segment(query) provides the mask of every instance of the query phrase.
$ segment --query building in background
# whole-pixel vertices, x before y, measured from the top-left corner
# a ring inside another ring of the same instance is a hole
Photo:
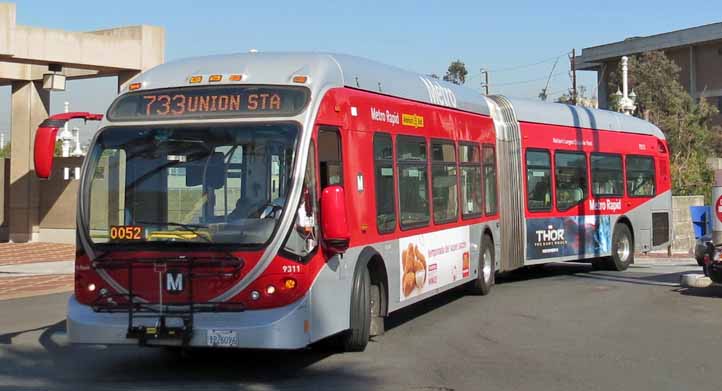
[[[9,139],[4,140],[11,144],[10,159],[0,159],[0,241],[7,240],[15,242],[37,241],[75,243],[75,209],[78,187],[76,175],[70,175],[82,162],[80,147],[70,127],[66,140],[66,158],[57,160],[50,179],[41,181],[35,176],[32,149],[36,129],[50,114],[51,91],[65,90],[66,80],[112,77],[116,77],[118,89],[142,71],[164,62],[165,31],[162,27],[142,25],[83,32],[21,25],[16,23],[16,5],[11,3],[0,3],[0,86],[11,86],[11,115]],[[80,107],[72,107],[78,111],[87,111]]]
[[[681,68],[679,81],[693,98],[705,97],[722,112],[722,23],[712,24],[649,36],[628,38],[622,41],[584,48],[576,60],[578,70],[597,72],[598,86],[598,100],[600,108],[608,108],[608,96],[615,91],[608,91],[609,75],[617,69],[621,56],[630,56],[650,51],[662,51]],[[722,115],[716,119],[715,124],[722,124]]]

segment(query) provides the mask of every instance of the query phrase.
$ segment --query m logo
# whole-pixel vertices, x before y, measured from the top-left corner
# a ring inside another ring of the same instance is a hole
[[[168,271],[165,275],[165,290],[170,293],[181,293],[184,289],[184,277],[183,273],[175,271]]]

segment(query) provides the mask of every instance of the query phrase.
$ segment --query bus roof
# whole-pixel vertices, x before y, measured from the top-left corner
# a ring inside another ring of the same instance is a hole
[[[187,86],[190,76],[221,74],[244,74],[243,84],[289,84],[295,75],[307,75],[311,81],[312,95],[316,95],[327,87],[348,87],[443,106],[453,107],[469,112],[490,115],[488,104],[479,92],[465,87],[363,58],[344,54],[320,53],[272,53],[258,52],[196,57],[172,61],[155,67],[137,76],[132,82],[143,82],[143,89],[154,89]],[[643,120],[614,112],[560,104],[510,98],[519,121],[535,122],[594,129],[649,134],[663,139],[664,135],[657,127]]]
[[[607,110],[594,109],[578,106],[521,99],[509,99],[515,111],[518,121],[540,123],[600,130],[616,131],[652,135],[661,139],[665,139],[663,132],[654,125],[647,121],[631,116]]]
[[[317,93],[326,87],[348,87],[438,105],[452,107],[471,112],[489,115],[488,105],[478,92],[471,89],[359,57],[340,54],[318,53],[264,53],[260,52],[198,57],[178,60],[159,65],[139,75],[131,82],[142,82],[144,89],[166,88],[187,86],[189,78],[196,75],[229,74],[244,74],[244,84],[289,84],[295,75],[308,75],[311,81],[312,93]]]

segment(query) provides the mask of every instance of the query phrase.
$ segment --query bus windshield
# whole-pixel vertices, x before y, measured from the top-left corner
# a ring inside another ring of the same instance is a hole
[[[299,131],[298,125],[291,123],[268,123],[264,124],[222,124],[201,126],[113,127],[101,130],[92,149],[86,178],[87,188],[83,202],[86,228],[93,243],[185,242],[262,245],[270,239],[284,209],[290,185],[296,142]]]

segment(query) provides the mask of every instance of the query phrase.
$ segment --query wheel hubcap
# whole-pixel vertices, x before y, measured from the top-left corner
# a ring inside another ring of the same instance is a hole
[[[617,249],[616,251],[618,259],[622,261],[622,262],[626,262],[631,252],[629,239],[625,235],[617,241]]]
[[[484,280],[485,281],[489,281],[491,276],[491,253],[489,249],[486,249],[483,254],[482,257],[482,272]]]

